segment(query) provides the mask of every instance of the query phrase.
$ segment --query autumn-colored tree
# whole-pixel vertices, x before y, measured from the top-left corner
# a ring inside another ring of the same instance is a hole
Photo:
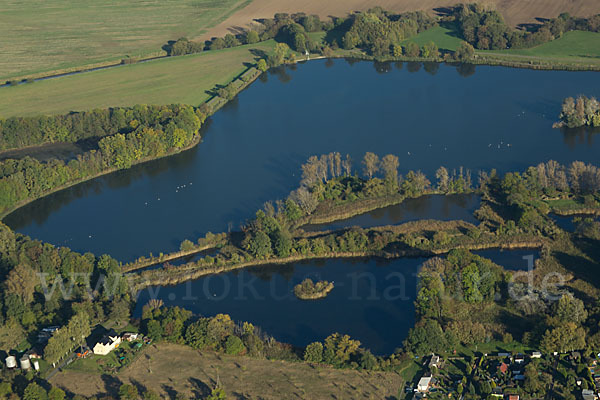
[[[367,152],[364,157],[362,162],[364,174],[370,179],[376,174],[379,169],[379,157],[375,154],[371,152]]]

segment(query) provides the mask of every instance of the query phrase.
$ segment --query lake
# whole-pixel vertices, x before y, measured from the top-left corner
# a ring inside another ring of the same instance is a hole
[[[433,180],[435,171],[441,164],[452,170],[463,166],[472,170],[475,181],[479,169],[519,170],[549,159],[565,163],[575,160],[597,162],[600,151],[600,142],[594,134],[585,132],[567,133],[552,128],[565,97],[581,94],[593,95],[600,92],[600,80],[595,72],[534,71],[495,67],[452,66],[435,64],[354,62],[340,59],[313,61],[267,73],[209,120],[203,130],[203,143],[188,152],[118,172],[49,196],[20,209],[6,218],[5,222],[15,230],[57,245],[65,245],[82,252],[108,253],[125,262],[142,255],[176,250],[183,239],[195,239],[210,231],[217,232],[238,228],[267,201],[284,197],[299,184],[301,164],[310,156],[335,151],[352,156],[355,170],[360,170],[360,159],[367,150],[382,155],[393,153],[400,157],[400,173],[419,168]]]
[[[305,346],[314,341],[321,341],[334,332],[350,335],[376,354],[389,354],[399,347],[415,321],[414,302],[417,291],[417,274],[425,258],[404,258],[395,260],[361,259],[350,260],[346,259],[313,260],[291,264],[253,268],[205,277],[173,286],[145,288],[139,294],[134,315],[140,318],[143,306],[152,298],[162,299],[165,305],[182,307],[205,316],[213,316],[219,313],[228,313],[234,320],[251,322],[280,341],[299,346]],[[539,257],[536,250],[501,251],[496,249],[474,252],[512,270],[527,270],[529,264],[522,257]],[[335,288],[323,299],[306,301],[297,299],[293,293],[293,287],[306,278],[332,281]]]

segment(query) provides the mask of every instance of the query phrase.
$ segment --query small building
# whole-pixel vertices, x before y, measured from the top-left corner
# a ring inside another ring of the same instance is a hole
[[[123,341],[132,342],[138,339],[139,335],[138,333],[124,333],[122,337],[122,339]]]
[[[537,359],[541,358],[541,353],[538,351],[533,351],[531,355],[532,360],[533,359]]]
[[[525,380],[525,376],[521,374],[513,376],[513,380],[518,381],[523,381]]]
[[[20,366],[22,370],[29,370],[31,367],[30,359],[28,356],[24,355],[20,360]]]
[[[93,347],[93,353],[97,355],[106,355],[119,346],[122,340],[120,336],[113,330],[111,330],[104,335]]]
[[[17,367],[17,361],[15,356],[7,356],[5,360],[7,368],[12,369]]]
[[[594,392],[592,390],[588,389],[583,389],[581,393],[584,400],[594,400],[595,398]]]
[[[440,357],[434,354],[431,357],[431,359],[428,366],[429,366],[430,370],[432,367],[439,368],[440,361]]]
[[[507,358],[511,357],[511,353],[505,352],[499,352],[498,355],[498,357],[505,358]]]
[[[524,363],[525,359],[525,358],[524,354],[518,353],[514,358],[514,362],[518,364],[520,364]]]
[[[520,400],[520,396],[517,394],[510,394],[509,396],[508,394],[507,400]]]
[[[428,391],[431,384],[432,377],[430,376],[423,376],[419,381],[417,385],[417,391],[422,392],[426,392]]]
[[[492,393],[491,394],[493,397],[502,399],[504,397],[503,394],[503,389],[499,387],[496,387],[492,389]]]

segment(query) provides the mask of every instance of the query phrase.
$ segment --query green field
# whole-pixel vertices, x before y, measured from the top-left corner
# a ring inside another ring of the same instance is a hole
[[[246,69],[243,63],[254,63],[259,53],[271,51],[275,43],[271,40],[255,44],[185,56],[173,57],[101,70],[14,86],[0,88],[0,117],[53,114],[117,106],[129,106],[137,104],[162,104],[183,103],[193,105],[198,105],[209,97],[207,91],[212,89],[217,84],[226,84]]]
[[[530,49],[513,49],[501,51],[486,51],[481,53],[486,54],[490,53],[508,55],[515,55],[540,58],[559,59],[589,59],[600,58],[600,33],[577,31],[572,31],[564,34],[561,38]]]
[[[157,54],[166,42],[184,36],[191,38],[196,37],[223,20],[232,13],[248,4],[251,0],[39,0],[6,0],[0,3],[0,36],[2,40],[0,47],[0,80],[58,70],[62,70],[84,65],[119,60],[128,55],[134,56]]]
[[[443,26],[437,26],[420,33],[401,42],[402,45],[406,45],[409,42],[414,42],[421,47],[425,44],[431,41],[435,42],[439,49],[442,50],[455,51],[462,41],[454,25],[452,24],[448,24]]]

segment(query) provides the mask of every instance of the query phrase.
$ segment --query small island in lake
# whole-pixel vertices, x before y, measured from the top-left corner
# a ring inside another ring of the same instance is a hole
[[[329,292],[335,287],[332,282],[325,281],[321,281],[313,282],[311,279],[307,278],[299,284],[294,287],[294,293],[297,298],[304,300],[311,300],[318,299],[326,297]]]

